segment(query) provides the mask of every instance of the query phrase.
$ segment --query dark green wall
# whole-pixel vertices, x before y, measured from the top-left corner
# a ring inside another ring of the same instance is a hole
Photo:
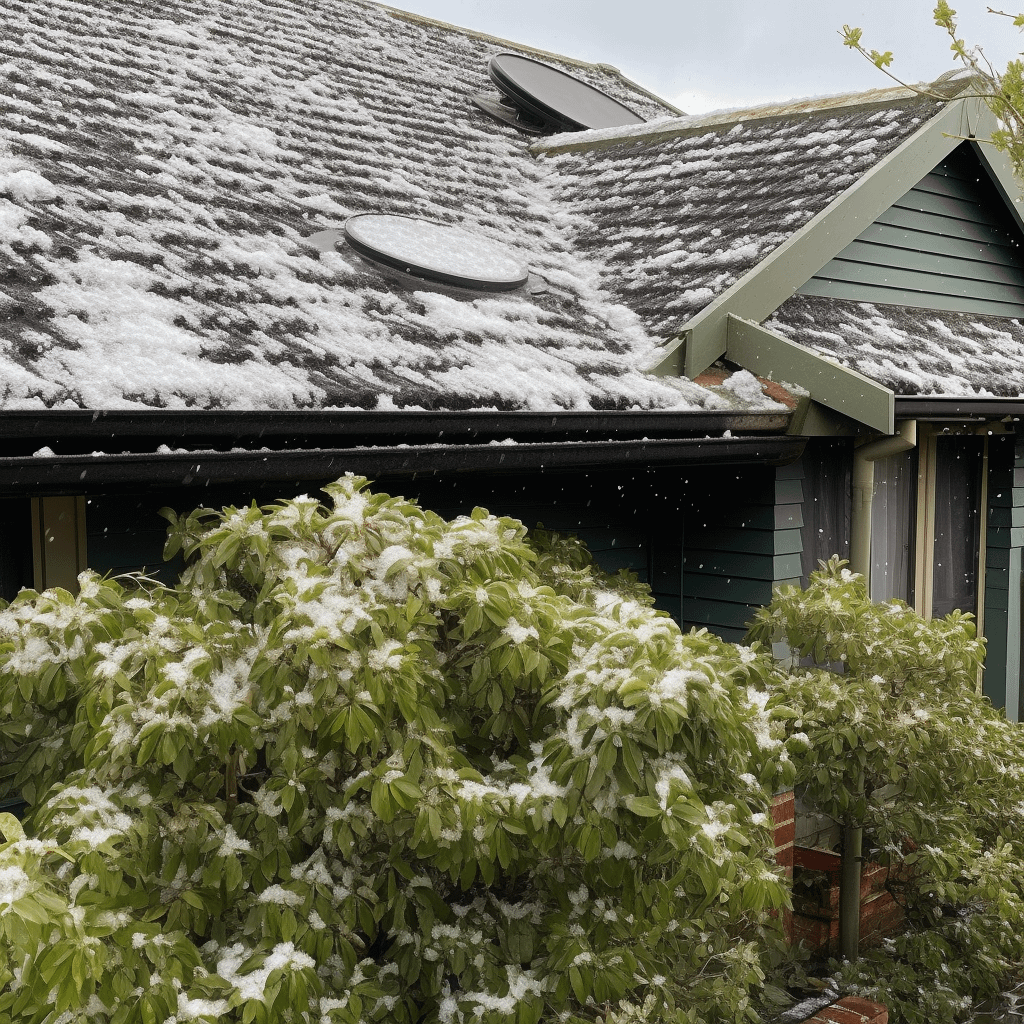
[[[685,498],[683,585],[682,607],[684,626],[703,626],[727,640],[741,641],[756,608],[769,603],[775,586],[788,582],[799,583],[801,575],[803,472],[800,462],[786,467],[744,467],[717,472],[706,490],[692,490]]]
[[[373,486],[378,490],[405,495],[449,518],[482,506],[497,514],[512,516],[532,527],[542,522],[546,528],[575,534],[588,545],[599,566],[610,572],[627,568],[652,587],[657,605],[679,619],[680,611],[683,517],[681,495],[686,486],[678,469],[623,471],[610,472],[575,473],[570,472],[503,475],[463,474],[379,479]],[[243,486],[89,497],[87,507],[88,560],[90,567],[102,573],[143,571],[170,584],[181,565],[166,567],[161,559],[167,523],[157,512],[164,504],[183,514],[200,504],[218,508],[228,504],[269,503],[287,494],[316,493],[323,482],[298,482],[292,485]],[[694,475],[694,486],[702,487],[700,471]]]
[[[1024,437],[1009,434],[992,436],[989,440],[988,524],[985,581],[985,607],[984,630],[987,641],[987,654],[983,685],[984,692],[996,706],[1005,706],[1010,719],[1020,720],[1021,626],[1022,550],[1024,546]]]
[[[864,301],[1012,317],[1024,315],[1024,242],[1003,201],[970,144],[966,141],[801,288],[801,293]]]
[[[23,588],[33,586],[33,563],[31,529],[31,498],[5,498],[0,500],[0,574],[0,597],[9,602]]]

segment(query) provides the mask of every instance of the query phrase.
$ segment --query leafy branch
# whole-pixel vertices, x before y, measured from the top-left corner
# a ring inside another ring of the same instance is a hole
[[[1000,123],[989,141],[1009,157],[1017,177],[1024,181],[1024,63],[1013,59],[1001,73],[978,46],[970,47],[959,35],[955,12],[946,0],[939,0],[933,11],[933,19],[936,26],[944,30],[950,39],[950,49],[966,74],[963,89],[957,94],[962,98],[976,98],[985,102]],[[945,76],[928,85],[916,84],[905,81],[890,70],[894,57],[893,52],[869,49],[862,43],[863,31],[845,24],[840,32],[844,45],[858,52],[896,83],[922,96],[946,102],[951,98],[950,90],[936,87],[945,80],[958,81],[953,75]],[[1017,29],[1024,28],[1024,14],[1015,15],[989,7],[988,13],[1009,19]]]

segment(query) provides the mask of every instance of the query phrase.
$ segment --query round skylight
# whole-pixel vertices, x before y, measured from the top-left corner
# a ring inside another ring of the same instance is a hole
[[[510,291],[525,285],[529,271],[514,255],[501,245],[459,228],[407,216],[365,214],[349,217],[344,226],[345,240],[358,252],[372,260],[418,277],[457,287],[488,291]]]
[[[499,53],[489,61],[488,72],[495,85],[514,102],[556,130],[580,130],[618,127],[630,124],[645,123],[643,118],[605,93],[556,68],[538,61],[512,53]]]

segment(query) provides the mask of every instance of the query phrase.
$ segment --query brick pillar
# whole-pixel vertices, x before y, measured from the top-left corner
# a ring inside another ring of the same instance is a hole
[[[794,792],[790,790],[775,794],[772,798],[771,809],[774,837],[776,863],[784,869],[786,877],[791,880],[793,875],[795,831],[795,807]]]
[[[792,883],[794,863],[795,821],[795,807],[794,792],[789,790],[775,794],[772,798],[771,808],[776,864],[781,868],[788,882]],[[793,943],[793,915],[791,910],[785,910],[783,914],[783,924],[786,942]]]

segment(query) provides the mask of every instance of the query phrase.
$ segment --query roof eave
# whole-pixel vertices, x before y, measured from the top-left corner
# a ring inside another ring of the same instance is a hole
[[[427,440],[452,442],[511,438],[515,440],[613,439],[634,436],[682,437],[730,432],[741,434],[785,433],[791,413],[786,409],[755,411],[731,410],[521,411],[337,410],[252,411],[183,409],[179,410],[15,410],[0,412],[0,441],[29,442],[35,446],[72,441],[93,447],[99,442],[161,441],[170,442],[215,438],[284,443],[306,437],[318,439],[316,447],[346,447],[354,442],[379,445]]]
[[[683,467],[699,465],[785,464],[801,456],[805,438],[771,435],[755,437],[727,437],[585,442],[432,445],[272,451],[136,453],[33,457],[0,457],[0,494],[79,494],[121,489],[202,487],[230,483],[329,480],[349,472],[373,477],[427,475],[469,472],[588,472],[629,467]]]

